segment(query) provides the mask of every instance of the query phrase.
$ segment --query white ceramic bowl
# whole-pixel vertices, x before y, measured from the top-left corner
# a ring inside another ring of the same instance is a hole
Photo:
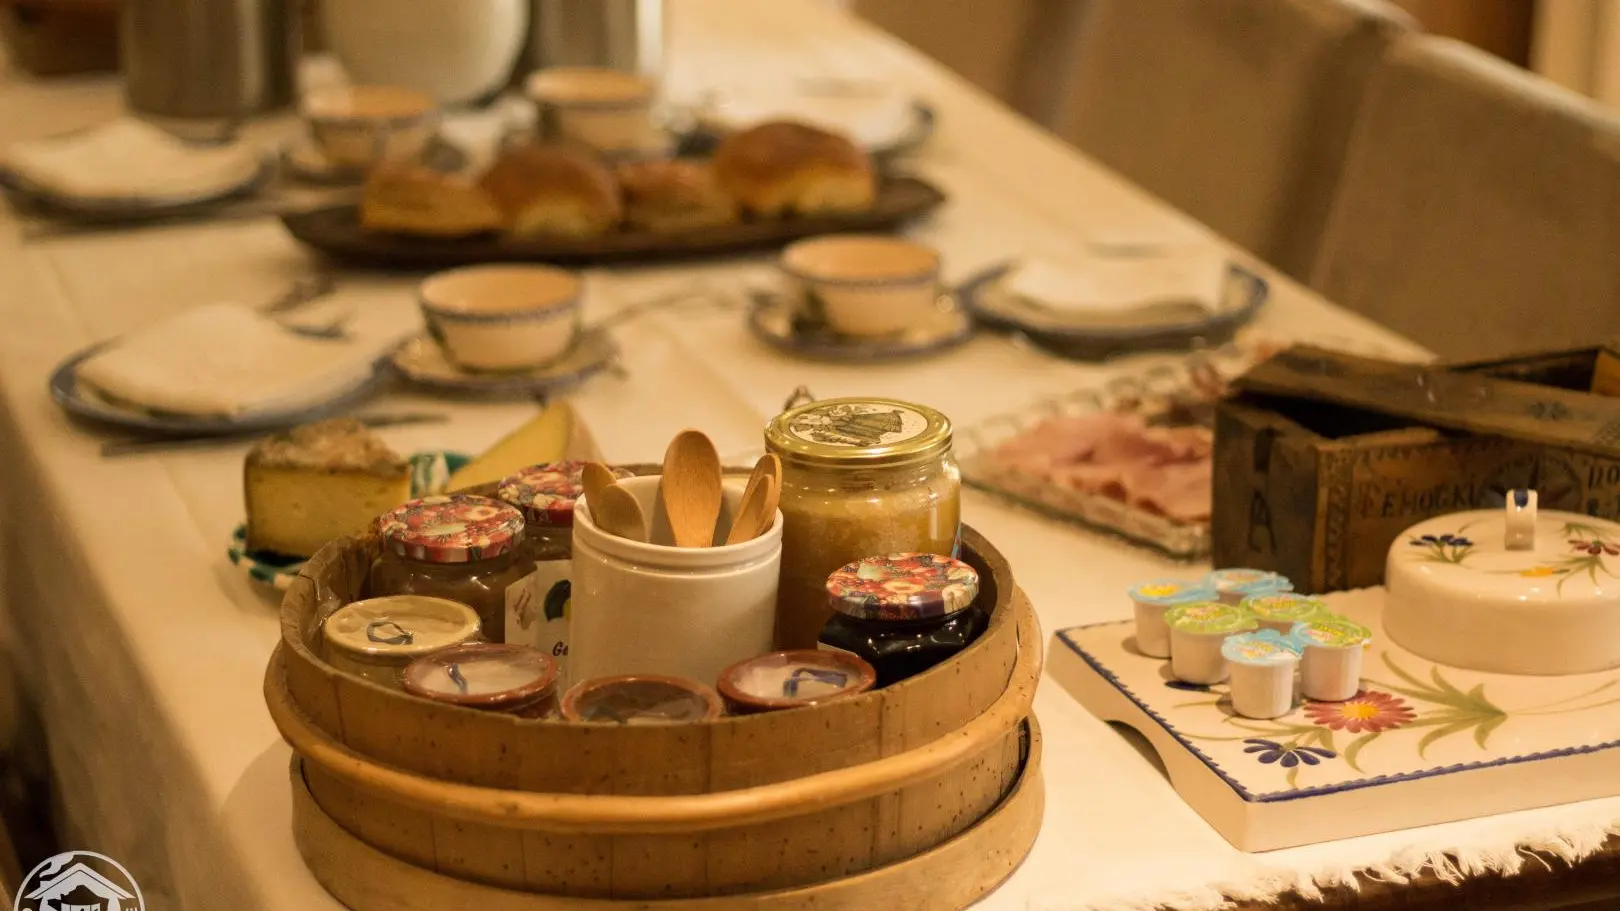
[[[787,246],[778,264],[788,277],[799,284],[801,292],[820,306],[822,319],[833,332],[850,336],[886,336],[906,331],[926,319],[939,304],[940,256],[933,249],[898,238],[882,236],[837,235],[806,239]]]
[[[778,511],[770,528],[761,536],[738,544],[699,548],[673,547],[667,517],[659,504],[660,476],[644,476],[618,481],[638,502],[649,521],[651,543],[636,542],[604,532],[595,525],[587,496],[576,504],[570,618],[570,677],[573,681],[628,674],[658,674],[679,676],[711,684],[731,664],[772,650],[781,554],[782,514]],[[723,485],[724,500],[716,530],[728,529],[746,484],[746,478],[727,478]]]
[[[579,332],[583,283],[574,273],[544,266],[486,265],[456,269],[430,276],[419,288],[419,303],[430,332],[454,364],[469,371],[518,371],[543,367],[568,353]]]
[[[530,75],[525,84],[526,95],[537,105],[541,132],[548,138],[578,142],[602,152],[624,152],[646,148],[660,139],[652,117],[657,85],[651,80],[636,73],[606,68],[584,67],[542,69]]]
[[[382,160],[393,158],[413,159],[420,156],[437,131],[439,124],[439,106],[430,94],[415,89],[389,85],[359,85],[355,86],[333,86],[315,90],[302,100],[303,115],[317,147],[331,165],[340,168],[367,168]]]

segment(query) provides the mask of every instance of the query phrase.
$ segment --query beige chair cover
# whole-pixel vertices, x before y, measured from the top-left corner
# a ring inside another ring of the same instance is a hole
[[[1026,51],[1032,23],[1041,7],[1052,0],[854,0],[852,7],[856,13],[936,59],[978,87],[1006,103],[1019,107],[1019,88],[1027,81],[1023,74],[1028,67]]]
[[[1305,278],[1314,259],[1356,112],[1374,65],[1396,36],[1417,27],[1402,11],[1377,0],[1089,0],[1067,110],[1055,128],[1090,155],[1293,276]]]
[[[1415,36],[1398,44],[1373,82],[1354,138],[1312,285],[1326,297],[1393,328],[1447,357],[1472,357],[1577,344],[1620,334],[1620,123],[1596,104],[1455,40]]]

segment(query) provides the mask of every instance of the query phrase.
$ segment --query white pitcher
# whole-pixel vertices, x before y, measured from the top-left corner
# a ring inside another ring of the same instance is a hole
[[[432,93],[443,105],[465,103],[493,94],[507,83],[527,34],[529,5],[525,0],[375,0],[320,0],[326,42],[353,82],[407,86]]]

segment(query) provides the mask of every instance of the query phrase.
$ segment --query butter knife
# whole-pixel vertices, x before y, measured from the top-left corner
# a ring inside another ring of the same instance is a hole
[[[262,438],[267,432],[200,437],[145,438],[112,441],[102,444],[101,457],[112,457],[203,448],[233,444]],[[370,429],[407,425],[441,423],[448,422],[448,414],[437,412],[400,412],[357,416],[357,420]]]

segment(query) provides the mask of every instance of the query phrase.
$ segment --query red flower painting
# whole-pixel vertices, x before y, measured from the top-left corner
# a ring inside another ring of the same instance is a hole
[[[1415,712],[1401,698],[1382,692],[1367,690],[1344,702],[1310,702],[1305,707],[1305,712],[1317,725],[1337,731],[1342,730],[1357,734],[1365,732],[1376,733],[1401,727],[1415,720]]]

